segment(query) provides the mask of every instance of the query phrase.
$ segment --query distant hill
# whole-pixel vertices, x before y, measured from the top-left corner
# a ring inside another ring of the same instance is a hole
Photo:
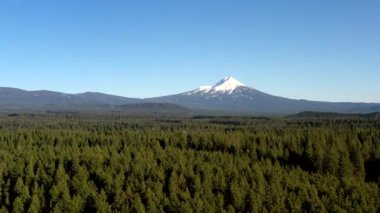
[[[128,104],[120,105],[116,106],[117,109],[128,110],[165,110],[174,111],[172,110],[184,111],[191,110],[187,108],[176,104],[168,103],[131,103],[133,104]]]
[[[118,105],[137,102],[140,99],[131,98],[127,98],[119,96],[104,94],[102,93],[90,92],[74,94],[70,94],[57,92],[43,90],[37,91],[29,91],[18,89],[12,88],[8,88],[0,87],[0,106],[21,106],[30,107],[34,106],[55,105]]]
[[[49,105],[49,110],[54,110],[54,108],[74,110],[78,109],[83,110],[94,108],[101,108],[105,110],[112,108],[116,110],[143,111],[155,111],[180,112],[200,110],[213,111],[217,114],[271,115],[287,115],[307,111],[347,113],[371,113],[380,111],[380,103],[352,103],[348,102],[344,103],[301,100],[292,99],[271,95],[245,85],[232,77],[227,77],[211,86],[202,86],[194,90],[178,94],[159,97],[142,99],[134,98],[130,98],[93,92],[89,92],[76,94],[70,94],[43,90],[39,91],[29,91],[12,88],[0,88],[0,110],[8,109],[31,108],[43,108]]]

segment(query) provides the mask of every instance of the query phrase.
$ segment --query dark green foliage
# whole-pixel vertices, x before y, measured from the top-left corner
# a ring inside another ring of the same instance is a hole
[[[375,212],[380,210],[379,170],[380,152],[380,124],[378,120],[360,118],[298,119],[294,118],[280,119],[259,118],[207,117],[188,119],[131,118],[120,116],[109,116],[57,115],[53,117],[46,115],[21,115],[10,117],[6,116],[0,117],[0,211],[21,212],[209,212],[342,212]]]

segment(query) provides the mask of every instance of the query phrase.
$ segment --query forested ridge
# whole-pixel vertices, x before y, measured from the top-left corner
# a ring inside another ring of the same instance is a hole
[[[124,116],[53,115],[11,115],[0,115],[0,212],[186,212],[380,212],[379,172],[380,158],[380,123],[379,119],[353,118],[266,118],[232,117],[160,118],[136,118]]]

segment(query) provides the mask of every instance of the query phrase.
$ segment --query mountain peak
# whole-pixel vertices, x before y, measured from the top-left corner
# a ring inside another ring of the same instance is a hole
[[[231,76],[228,76],[219,81],[213,85],[211,86],[202,86],[191,92],[192,93],[202,92],[205,93],[213,93],[211,94],[218,93],[227,93],[231,94],[236,88],[241,87],[245,87],[247,86]]]
[[[224,78],[212,86],[212,89],[216,91],[232,91],[236,89],[238,87],[243,86],[247,86],[245,85],[234,78],[230,76]]]

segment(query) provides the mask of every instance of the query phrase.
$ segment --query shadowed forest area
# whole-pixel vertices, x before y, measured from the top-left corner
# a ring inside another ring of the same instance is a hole
[[[295,118],[214,117],[174,118],[161,117],[141,118],[112,115],[100,115],[94,116],[77,114],[41,115],[14,114],[0,116],[0,212],[185,212],[380,212],[380,120],[367,118],[326,117],[322,118]]]

